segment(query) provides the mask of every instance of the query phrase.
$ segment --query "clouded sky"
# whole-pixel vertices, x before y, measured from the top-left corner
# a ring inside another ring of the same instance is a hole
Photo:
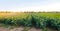
[[[19,11],[17,12],[22,11],[60,11],[60,0],[0,0],[0,11]]]

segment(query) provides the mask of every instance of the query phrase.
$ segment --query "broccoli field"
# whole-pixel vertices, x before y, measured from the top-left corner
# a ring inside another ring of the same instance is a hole
[[[8,25],[21,26],[33,27],[40,28],[44,28],[49,27],[55,29],[60,29],[60,13],[52,12],[6,12],[8,13],[4,12],[0,12],[0,25],[2,23]]]

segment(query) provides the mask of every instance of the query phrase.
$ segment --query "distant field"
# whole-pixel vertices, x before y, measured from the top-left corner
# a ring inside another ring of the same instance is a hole
[[[37,15],[49,17],[55,17],[60,18],[60,13],[36,13]]]
[[[25,13],[21,13],[15,12],[7,13],[3,12],[5,13],[0,13],[0,18],[5,18],[16,17],[21,17],[22,18],[27,16],[29,14]]]
[[[22,13],[18,12],[13,12],[9,13],[0,13],[0,17],[4,17],[15,16],[22,16],[20,17],[25,16],[29,14],[27,13],[20,12]],[[32,13],[30,14],[35,14],[39,16],[43,16],[52,17],[56,17],[60,18],[60,13]]]

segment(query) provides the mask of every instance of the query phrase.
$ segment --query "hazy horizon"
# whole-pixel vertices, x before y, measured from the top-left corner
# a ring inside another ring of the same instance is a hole
[[[56,11],[60,12],[60,0],[0,0],[0,11],[8,11],[15,12],[19,12],[30,11],[30,12],[33,11],[37,12],[40,11],[50,12],[51,11]]]

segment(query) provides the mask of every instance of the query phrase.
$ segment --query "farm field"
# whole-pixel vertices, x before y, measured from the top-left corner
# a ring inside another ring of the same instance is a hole
[[[45,31],[45,27],[46,29],[48,27],[49,28],[53,28],[51,29],[58,30],[59,31],[60,27],[60,13],[52,12],[47,13],[49,12],[0,12],[0,25],[1,23],[7,25],[16,26],[21,27],[19,26],[28,27],[33,27],[41,29],[44,29],[44,30]]]

